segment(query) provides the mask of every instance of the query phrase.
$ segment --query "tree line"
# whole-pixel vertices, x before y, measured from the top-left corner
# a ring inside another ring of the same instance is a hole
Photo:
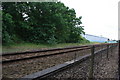
[[[88,42],[87,40],[83,38],[80,34],[85,34],[83,26],[81,26],[79,25],[83,23],[81,21],[82,17],[81,16],[77,18],[76,15],[76,13],[74,9],[71,9],[60,2],[41,2],[43,3],[37,2],[3,2],[2,5],[2,39],[3,45],[13,43],[19,43],[23,41],[25,42],[36,43],[52,44],[61,43],[73,43],[84,42]]]

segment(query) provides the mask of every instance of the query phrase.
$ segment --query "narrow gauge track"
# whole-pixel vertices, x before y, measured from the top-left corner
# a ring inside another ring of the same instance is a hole
[[[93,45],[85,45],[83,46],[77,46],[73,47],[61,48],[52,49],[44,50],[34,51],[20,52],[22,53],[18,52],[20,53],[15,53],[3,54],[2,57],[2,62],[3,64],[8,63],[20,61],[32,59],[37,58],[46,57],[56,55],[67,53],[72,52],[83,50],[87,49],[91,49],[89,48]],[[104,45],[102,44],[95,44],[94,46],[99,47],[97,46]],[[109,45],[109,42],[108,44],[104,44],[105,45]],[[46,53],[41,53],[44,52]]]

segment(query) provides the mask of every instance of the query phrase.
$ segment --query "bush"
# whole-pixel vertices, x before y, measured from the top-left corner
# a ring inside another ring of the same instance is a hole
[[[81,36],[80,37],[79,43],[90,43],[90,41],[85,38]]]

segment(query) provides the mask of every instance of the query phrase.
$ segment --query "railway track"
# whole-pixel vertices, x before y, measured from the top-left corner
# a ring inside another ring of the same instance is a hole
[[[59,64],[61,65],[54,66],[50,68],[48,68],[44,70],[34,73],[33,74],[27,75],[19,79],[20,80],[24,79],[33,80],[40,80],[47,79],[47,76],[49,80],[50,79],[49,76],[54,75],[56,74],[54,73],[57,73],[67,69],[70,67],[76,65],[74,64],[78,64],[78,63],[83,61],[89,58],[90,58],[91,55],[89,54],[87,55],[82,56],[84,57],[80,57],[76,58],[76,60],[69,61],[64,63],[65,64]],[[107,48],[105,48],[100,50],[99,50],[95,52],[95,55],[104,51],[107,51]],[[110,46],[109,49],[115,47],[116,45],[112,46]],[[53,79],[55,78],[50,78]]]
[[[69,49],[64,50],[64,48],[62,49],[61,47],[58,52],[58,50],[56,51],[55,52],[53,48],[52,52],[51,50],[46,52],[48,53],[46,54],[45,54],[40,51],[38,54],[43,54],[41,55],[32,56],[33,54],[37,54],[33,52],[34,53],[26,53],[28,54],[32,54],[32,55],[27,57],[25,58],[26,57],[22,58],[24,57],[17,59],[9,59],[8,61],[6,60],[7,61],[3,63],[3,76],[9,76],[14,77],[16,76],[18,78],[22,77],[28,74],[43,70],[54,66],[60,64],[64,63],[65,62],[70,61],[78,57],[87,56],[89,55],[90,57],[90,52],[91,52],[90,50],[93,45],[88,45],[90,46],[86,45],[88,46],[77,46],[77,48],[72,49],[73,47]],[[98,45],[94,45],[96,49],[97,52],[98,50],[107,48],[108,47],[106,46],[111,44],[106,44],[102,45],[102,48],[100,43],[100,45],[96,44]],[[10,56],[17,56],[19,55],[13,55],[13,54]],[[2,57],[9,57],[10,55],[8,56],[5,55],[5,56]],[[25,53],[21,54],[19,56],[24,55]],[[75,58],[76,53],[77,55]]]
[[[74,49],[70,50],[57,52],[46,54],[42,54],[38,53],[40,54],[37,53],[37,55],[35,54],[30,55],[22,54],[22,56],[21,55],[19,56],[17,55],[14,59],[10,56],[6,58],[8,59],[6,61],[4,56],[3,58],[4,60],[2,62],[3,64],[8,63],[14,62],[27,60],[32,59],[46,57],[51,56],[58,55],[66,53],[73,52],[85,49],[89,49],[89,47],[86,47],[82,48]],[[22,57],[23,55],[25,57]],[[13,55],[12,54],[12,56],[13,56]],[[11,60],[11,58],[12,58],[12,59]]]
[[[67,53],[74,52],[87,49],[90,49],[91,45],[86,45],[82,46],[78,46],[72,47],[62,48],[50,49],[46,50],[32,51],[20,52],[16,53],[12,53],[2,54],[2,64],[4,64],[14,62],[28,60],[32,59],[45,57],[57,55],[63,54]],[[97,45],[99,44],[97,44],[93,46],[95,46],[98,47],[102,45],[102,44]],[[108,45],[110,44],[106,44],[104,45]]]
[[[12,56],[17,55],[30,54],[34,53],[45,52],[50,52],[54,51],[63,50],[74,49],[78,48],[89,47],[93,45],[91,44],[92,45],[88,45],[78,46],[71,47],[61,48],[56,48],[44,50],[40,50],[32,51],[18,52],[6,53],[4,53],[0,56],[11,56],[14,55]],[[93,46],[101,46],[103,44],[96,44]],[[106,43],[105,45],[110,45]]]

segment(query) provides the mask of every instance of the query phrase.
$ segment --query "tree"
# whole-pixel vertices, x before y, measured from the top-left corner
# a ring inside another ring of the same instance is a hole
[[[56,2],[49,3],[51,2],[45,2],[41,3],[37,2],[21,2],[21,3],[16,2],[8,3],[6,2],[2,4],[3,12],[4,12],[3,17],[4,19],[8,19],[8,25],[4,20],[3,23],[4,25],[3,30],[3,34],[5,34],[7,33],[12,36],[13,35],[14,35],[24,41],[36,43],[47,43],[51,44],[58,43],[75,42],[79,42],[81,39],[80,34],[84,33],[83,28],[83,27],[79,25],[82,24],[81,19],[82,17],[77,18],[76,15],[75,10],[73,9],[69,9],[69,7],[66,7],[63,3],[59,2],[55,3]],[[4,17],[7,16],[7,15],[9,14],[9,16],[8,17]],[[14,38],[12,41],[15,42]],[[7,28],[4,27],[7,26]]]

